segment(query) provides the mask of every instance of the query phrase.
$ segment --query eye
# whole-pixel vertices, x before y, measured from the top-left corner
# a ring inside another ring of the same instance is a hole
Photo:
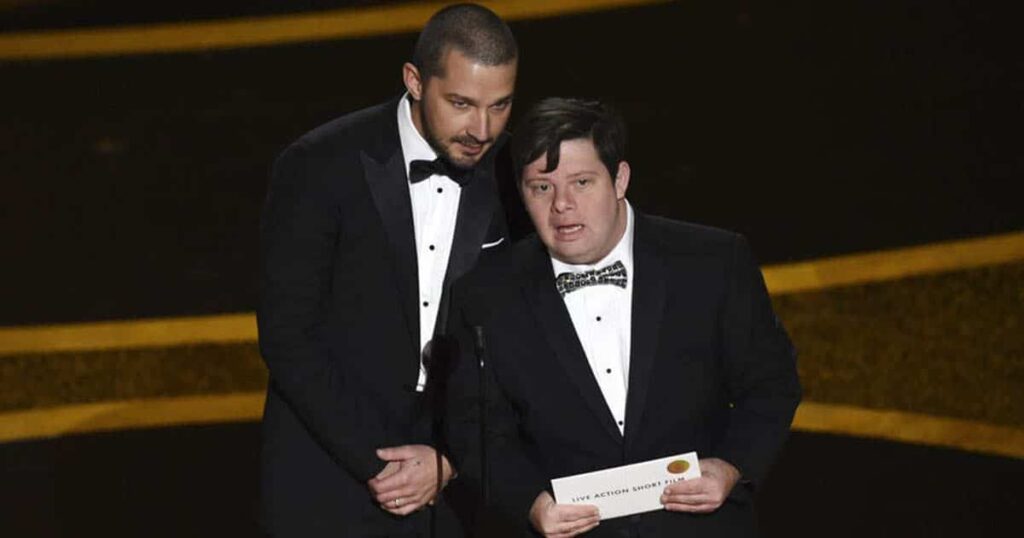
[[[507,109],[508,109],[511,104],[509,101],[503,101],[505,102],[498,103],[492,106],[493,109],[497,111],[503,111]]]
[[[577,185],[581,187],[585,187],[589,185],[592,181],[591,178],[578,178],[576,181]]]
[[[546,193],[550,191],[550,185],[546,183],[535,183],[530,186],[531,191],[534,195],[538,195]]]
[[[452,100],[451,102],[453,107],[457,109],[464,109],[468,107],[469,106],[468,102],[460,100]]]

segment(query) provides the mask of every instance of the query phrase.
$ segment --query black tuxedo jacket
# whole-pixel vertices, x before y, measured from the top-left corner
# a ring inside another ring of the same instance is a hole
[[[430,411],[422,396],[415,392],[420,360],[417,262],[410,196],[397,125],[398,99],[336,119],[310,132],[288,147],[275,162],[261,228],[261,293],[258,317],[260,350],[271,373],[263,421],[262,483],[262,521],[267,531],[280,536],[346,536],[393,535],[423,531],[427,515],[422,511],[405,518],[391,517],[374,503],[365,484],[385,466],[375,455],[376,448],[414,443],[431,444]],[[465,273],[476,261],[483,245],[507,237],[506,226],[494,179],[492,150],[463,189],[445,283]],[[439,313],[438,328],[444,327],[445,316]]]
[[[744,476],[726,503],[714,514],[697,516],[661,511],[605,521],[587,536],[749,536],[755,533],[750,494],[784,443],[800,394],[793,347],[774,314],[762,278],[744,239],[734,233],[636,214],[630,366],[624,436],[619,431],[592,374],[568,312],[556,290],[550,258],[537,237],[530,238],[477,267],[453,287],[450,330],[460,352],[450,380],[446,426],[453,455],[465,481],[479,488],[479,370],[474,351],[473,328],[482,326],[486,343],[488,458],[492,506],[526,534],[528,509],[539,493],[550,488],[550,479],[696,450],[700,458],[719,457],[735,465]]]

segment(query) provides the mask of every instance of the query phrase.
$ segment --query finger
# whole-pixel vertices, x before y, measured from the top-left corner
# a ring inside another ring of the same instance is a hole
[[[371,488],[375,498],[389,500],[400,497],[409,496],[413,489],[407,482],[383,482]]]
[[[703,494],[697,494],[693,495],[663,495],[660,500],[662,504],[677,504],[694,506],[695,505],[706,504],[715,502],[715,499],[711,495]]]
[[[591,529],[599,523],[599,518],[589,518],[570,522],[564,522],[555,527],[555,534],[561,534],[567,536],[574,536],[585,532]]]
[[[414,501],[422,497],[422,493],[414,488],[402,487],[374,497],[379,504],[388,504],[392,503],[397,499],[402,504]]]
[[[594,517],[599,517],[599,509],[593,505],[557,504],[553,509],[558,521],[567,522]]]
[[[424,495],[433,493],[437,488],[437,474],[429,470],[416,469],[412,469],[405,484],[410,488],[423,493]]]
[[[600,517],[598,513],[584,517],[568,519],[563,519],[560,524],[571,530],[591,524],[600,521]]]
[[[385,510],[393,515],[397,516],[402,517],[406,516],[414,510],[408,509],[405,505],[397,509],[393,508],[385,508]]]
[[[568,532],[554,532],[546,534],[545,535],[546,538],[568,538],[572,537],[576,535],[576,533],[570,531]]]
[[[417,496],[420,490],[408,482],[399,482],[401,483],[388,484],[378,488],[380,492],[373,496],[380,502],[389,502],[397,498],[408,498]]]
[[[417,490],[413,490],[410,494],[402,498],[403,504],[411,504],[419,507],[425,505],[432,497],[429,491]]]
[[[572,532],[589,525],[595,522],[599,521],[599,516],[596,514],[587,517],[568,519],[561,519],[554,527],[555,532]]]
[[[693,479],[680,481],[679,481],[669,485],[664,491],[667,494],[690,494],[702,492],[709,486],[708,480],[703,477]]]
[[[401,469],[400,465],[391,464],[389,463],[375,476],[368,481],[368,484],[373,484],[382,480],[400,471]]]
[[[430,481],[426,481],[422,482],[414,480],[409,480],[404,482],[392,484],[385,484],[374,490],[374,498],[379,502],[384,502],[392,500],[395,498],[410,499],[424,499],[424,502],[434,496],[436,492],[436,484]]]
[[[415,487],[420,481],[416,479],[413,469],[407,468],[403,468],[402,470],[387,477],[381,480],[376,481],[369,486],[377,492],[382,493],[392,492],[395,490],[408,487]]]
[[[392,474],[385,478],[380,480],[376,479],[372,480],[368,483],[371,493],[375,496],[391,493],[395,490],[404,486],[405,482],[401,479]]]
[[[664,505],[666,510],[675,512],[696,513],[707,513],[715,511],[719,508],[720,504],[711,503],[689,504],[670,503]]]
[[[400,485],[383,492],[378,497],[386,501],[396,498],[400,498],[404,500],[418,500],[424,503],[428,501],[434,497],[437,491],[435,481],[431,479],[424,479],[414,475]]]
[[[407,515],[422,508],[424,504],[420,499],[404,498],[398,498],[398,504],[396,504],[394,499],[380,504],[381,508],[390,513],[400,516]]]
[[[409,503],[411,504],[404,505],[391,512],[396,515],[401,516],[406,516],[420,509],[421,504],[417,504]]]
[[[599,518],[598,520],[586,525],[578,530],[577,530],[575,534],[578,535],[584,534],[596,528],[600,523]]]
[[[385,461],[398,461],[408,459],[416,455],[415,452],[415,448],[411,445],[403,445],[403,446],[380,448],[376,451],[378,458],[379,458]]]

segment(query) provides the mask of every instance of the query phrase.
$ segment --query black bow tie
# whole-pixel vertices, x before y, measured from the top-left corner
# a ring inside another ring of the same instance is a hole
[[[451,164],[445,159],[439,157],[433,161],[421,160],[414,160],[410,162],[409,177],[409,181],[414,184],[424,180],[432,175],[439,175],[446,176],[450,178],[461,186],[465,186],[471,176],[470,170],[460,168]]]
[[[571,272],[565,272],[558,275],[556,279],[556,288],[562,297],[574,291],[587,286],[608,284],[617,286],[625,289],[627,285],[627,272],[624,265],[620,260],[606,267],[577,273]]]

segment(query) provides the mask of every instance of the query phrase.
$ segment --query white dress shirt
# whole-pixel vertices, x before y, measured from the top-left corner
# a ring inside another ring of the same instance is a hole
[[[422,391],[426,381],[426,372],[422,362],[423,352],[433,336],[445,276],[454,234],[461,192],[461,186],[449,177],[435,174],[416,184],[409,183],[415,238],[418,270],[420,345],[421,354],[420,371],[417,383],[417,391]],[[407,178],[412,160],[424,160],[433,161],[438,156],[412,123],[411,110],[407,93],[400,101],[398,108],[398,127]]]
[[[594,265],[573,265],[564,263],[552,258],[552,266],[556,276],[565,272],[581,272],[606,267],[620,260],[627,269],[626,289],[613,285],[592,285],[567,293],[563,298],[570,315],[578,338],[582,345],[594,376],[620,432],[624,434],[626,401],[629,378],[631,334],[631,312],[633,288],[633,239],[634,219],[633,210],[627,201],[627,226],[622,238],[607,256]]]

